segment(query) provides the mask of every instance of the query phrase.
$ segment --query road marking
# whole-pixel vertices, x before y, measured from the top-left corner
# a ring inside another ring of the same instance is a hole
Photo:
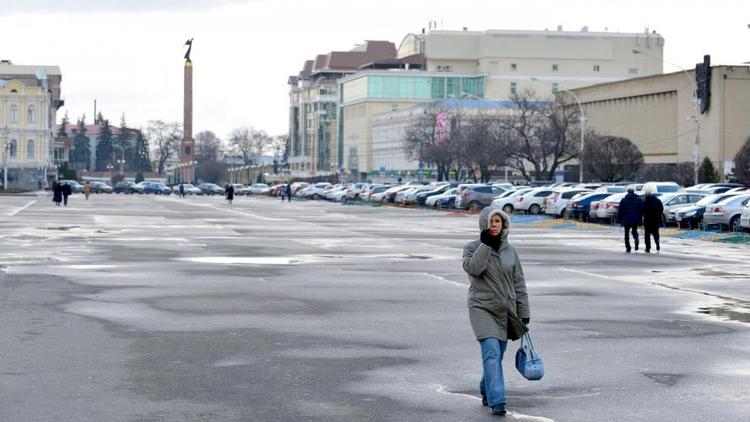
[[[428,276],[448,283],[459,287],[466,288],[470,286],[467,284],[462,283],[453,281],[440,276],[425,272],[424,274]]]
[[[572,269],[566,268],[560,268],[564,271],[581,274],[604,279],[609,280],[613,279],[611,277],[600,274],[595,273],[586,271]]]
[[[554,420],[549,418],[537,416],[523,414],[515,412],[509,411],[505,418],[510,417],[516,419],[520,419],[525,421],[540,422],[555,422]],[[447,390],[447,387],[439,384],[433,384],[431,387],[437,392],[441,394],[452,396],[456,396],[469,399],[476,400],[481,402],[481,398],[476,396],[462,393],[454,393]]]
[[[9,214],[10,217],[14,216],[20,212],[27,208],[37,202],[35,201],[37,200],[33,200],[29,202],[29,203],[22,207],[16,210]]]

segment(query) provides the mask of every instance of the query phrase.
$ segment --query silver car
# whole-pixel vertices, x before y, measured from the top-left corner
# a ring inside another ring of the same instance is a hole
[[[741,194],[731,197],[712,205],[707,205],[703,218],[703,225],[708,226],[718,225],[721,228],[726,227],[733,231],[737,231],[741,230],[740,219],[742,208],[747,203],[750,198],[750,194]]]
[[[658,197],[662,201],[663,207],[663,221],[668,224],[671,223],[676,223],[676,210],[696,203],[708,195],[704,193],[694,192],[679,192],[675,193],[665,193]]]

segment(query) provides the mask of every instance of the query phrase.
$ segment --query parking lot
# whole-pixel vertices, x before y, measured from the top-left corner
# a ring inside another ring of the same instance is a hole
[[[479,347],[472,334],[466,310],[467,279],[461,268],[462,246],[479,235],[475,214],[379,206],[346,205],[317,201],[282,202],[276,197],[240,197],[230,206],[220,197],[196,197],[115,195],[84,197],[74,194],[69,207],[54,207],[49,197],[1,196],[0,210],[0,421],[267,421],[496,420],[481,405],[477,389],[481,370]],[[505,363],[509,419],[533,421],[740,421],[750,413],[750,284],[749,246],[664,236],[661,254],[624,254],[621,230],[615,226],[560,225],[549,219],[515,216],[510,238],[522,259],[531,301],[532,334],[545,362],[546,376],[539,382],[526,381],[511,366],[517,343],[509,345]]]

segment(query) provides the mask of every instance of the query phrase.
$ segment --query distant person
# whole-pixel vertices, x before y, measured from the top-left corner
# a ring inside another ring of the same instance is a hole
[[[91,190],[91,185],[89,181],[86,181],[84,185],[83,190],[85,197],[86,201],[87,199],[88,201]]]
[[[185,196],[184,186],[182,182],[180,182],[179,187],[179,196],[182,198],[186,197]]]
[[[660,199],[654,195],[654,191],[655,187],[652,185],[647,185],[644,189],[645,196],[643,212],[643,219],[645,243],[645,252],[650,254],[651,248],[651,237],[653,236],[654,243],[657,251],[660,251],[660,243],[659,228],[662,223],[663,213],[663,205]]]
[[[467,298],[469,318],[474,334],[480,345],[482,359],[483,375],[479,386],[483,405],[490,406],[493,415],[506,415],[505,387],[502,360],[508,341],[508,312],[513,311],[527,325],[530,321],[530,306],[522,266],[516,251],[509,241],[510,217],[499,208],[487,207],[479,215],[480,238],[467,243],[463,250],[463,269],[468,275],[470,285]]]
[[[283,203],[286,197],[286,186],[285,184],[281,184],[278,188],[278,193],[281,198],[282,203]]]
[[[234,189],[233,185],[229,184],[227,184],[225,190],[226,199],[231,207],[234,196]]]
[[[72,193],[72,189],[70,185],[71,184],[65,183],[62,187],[63,202],[65,207],[67,207],[68,203],[68,198]]]
[[[292,189],[290,184],[287,184],[286,187],[286,191],[287,199],[289,203],[291,202],[292,194]]]
[[[57,182],[53,184],[53,202],[54,202],[56,206],[60,206],[61,203],[63,199],[63,186],[62,182]]]
[[[624,237],[626,253],[631,253],[630,236],[631,232],[634,242],[635,251],[639,250],[638,226],[642,224],[643,216],[643,201],[639,196],[635,194],[635,185],[629,185],[627,189],[627,193],[620,202],[619,206],[617,219],[624,228]]]

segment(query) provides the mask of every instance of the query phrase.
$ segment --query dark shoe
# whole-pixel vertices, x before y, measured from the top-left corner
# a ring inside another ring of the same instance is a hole
[[[508,413],[507,412],[504,404],[498,404],[492,408],[492,413],[493,415],[504,416]]]
[[[658,243],[656,246],[656,250],[659,251],[660,251],[660,246]]]
[[[630,249],[626,249],[626,253],[631,253],[631,250]]]
[[[650,249],[645,249],[645,253],[650,253]]]
[[[635,243],[635,250],[637,251],[639,250],[639,246],[638,243]]]
[[[489,406],[488,405],[488,403],[487,399],[486,394],[482,394],[482,405],[485,407]]]

